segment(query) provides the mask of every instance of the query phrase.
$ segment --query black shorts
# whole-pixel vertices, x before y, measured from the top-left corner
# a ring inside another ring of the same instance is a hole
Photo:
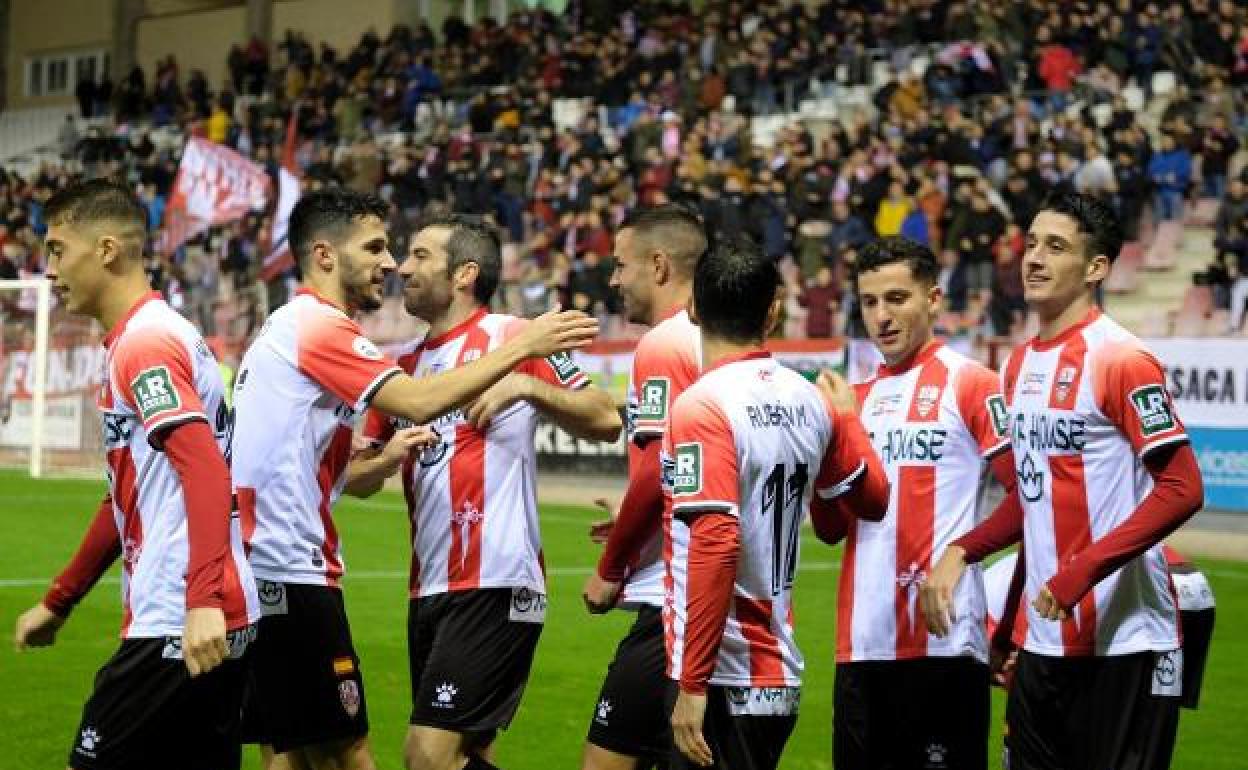
[[[990,708],[990,674],[988,666],[970,657],[931,658],[894,661],[869,661],[837,664],[835,671],[833,729],[834,766],[840,770],[869,770],[873,768],[895,768],[981,770],[987,767]]]
[[[231,657],[209,673],[191,678],[181,658],[179,637],[127,639],[96,675],[93,691],[85,705],[67,764],[77,770],[142,770],[175,767],[197,770],[228,770],[238,768],[241,760],[239,715],[247,669],[247,648],[255,636],[255,626],[234,632],[230,636]]]
[[[797,722],[797,688],[758,688],[712,686],[707,689],[707,701],[702,733],[714,758],[709,770],[775,770],[779,765],[783,750]],[[667,770],[707,770],[688,761],[673,745]],[[762,706],[762,711],[774,710],[768,707],[789,700],[792,706],[784,715],[762,715],[757,707]],[[668,706],[664,711],[669,721],[678,690],[674,683],[669,683]]]
[[[473,735],[479,745],[488,745],[497,730],[508,727],[517,709],[526,685],[545,616],[545,596],[525,588],[489,588],[438,594],[409,602],[408,640],[412,703],[410,723]]]
[[[671,683],[666,674],[666,652],[661,609],[646,605],[638,610],[636,620],[625,637],[618,645],[595,704],[587,739],[589,743],[618,754],[655,760],[667,757],[672,745],[669,712],[655,706],[668,696]]]
[[[244,711],[244,734],[246,742],[271,745],[278,753],[297,748],[358,738],[368,734],[368,718],[360,665],[352,643],[342,592],[339,588],[257,580],[263,615],[251,661],[251,674]]]
[[[1146,652],[1119,656],[1049,657],[1022,651],[1008,698],[1006,717],[1006,767],[1010,770],[1105,770],[1163,770],[1169,767],[1178,721],[1181,657],[1178,653]]]

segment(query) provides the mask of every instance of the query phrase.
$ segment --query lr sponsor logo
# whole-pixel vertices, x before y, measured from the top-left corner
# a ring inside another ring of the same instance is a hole
[[[172,382],[168,367],[161,365],[144,370],[132,381],[131,386],[139,413],[144,421],[151,420],[154,416],[167,412],[176,411],[180,406],[180,398]]]
[[[1036,464],[1032,455],[1028,453],[1024,457],[1023,461],[1017,472],[1019,483],[1019,491],[1023,498],[1029,502],[1037,502],[1042,498],[1044,489],[1044,473],[1036,469]]]
[[[1146,437],[1172,429],[1175,425],[1168,398],[1162,386],[1158,384],[1151,384],[1136,389],[1130,393],[1130,400],[1139,417],[1142,436]]]
[[[662,377],[653,377],[646,380],[642,388],[638,413],[638,419],[642,421],[659,422],[666,420],[667,416],[670,385],[668,378]]]
[[[691,495],[699,493],[702,489],[702,445],[698,442],[677,445],[675,454],[672,483],[673,495]]]

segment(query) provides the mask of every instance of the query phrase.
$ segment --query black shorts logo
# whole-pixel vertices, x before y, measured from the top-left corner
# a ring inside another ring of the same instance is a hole
[[[348,679],[339,682],[338,689],[340,700],[344,710],[348,717],[353,718],[358,714],[361,701],[359,687],[356,681],[352,679]]]

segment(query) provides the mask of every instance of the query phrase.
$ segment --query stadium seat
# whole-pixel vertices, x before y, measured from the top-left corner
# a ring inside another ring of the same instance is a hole
[[[1175,319],[1173,332],[1174,336],[1204,336],[1206,324],[1208,318],[1212,312],[1212,294],[1210,288],[1206,286],[1190,286],[1184,295],[1182,304],[1177,313]]]
[[[1202,198],[1187,206],[1185,213],[1185,224],[1197,227],[1211,227],[1215,223],[1220,202],[1215,198]]]
[[[1139,282],[1139,272],[1143,259],[1143,246],[1137,241],[1131,241],[1124,244],[1105,284],[1106,291],[1116,294],[1126,294],[1135,291]]]
[[[1164,271],[1172,269],[1176,265],[1178,246],[1182,236],[1182,224],[1177,221],[1163,221],[1158,225],[1155,237],[1144,258],[1143,269],[1154,271]]]

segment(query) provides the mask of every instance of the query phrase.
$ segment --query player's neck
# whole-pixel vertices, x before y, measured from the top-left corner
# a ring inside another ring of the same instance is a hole
[[[1037,340],[1044,342],[1052,340],[1060,336],[1072,327],[1084,320],[1096,306],[1093,296],[1088,292],[1077,297],[1073,302],[1054,314],[1049,315],[1040,310],[1039,315],[1039,328],[1036,336]]]
[[[427,337],[431,339],[443,336],[447,332],[459,326],[481,310],[482,306],[476,303],[463,303],[453,302],[446,312],[437,318],[430,320]]]
[[[152,291],[145,272],[139,271],[119,279],[99,300],[97,311],[91,315],[96,318],[107,333],[111,332],[115,326],[123,320],[135,305],[146,295]]]
[[[692,286],[687,282],[656,287],[654,297],[652,316],[650,325],[654,326],[673,314],[673,310],[687,308],[692,295]]]
[[[319,273],[314,273],[304,279],[302,286],[314,292],[325,300],[331,303],[350,316],[355,310],[348,307],[345,291],[337,277],[331,274]]]
[[[702,365],[703,371],[709,370],[720,362],[726,359],[740,356],[763,348],[764,344],[762,339],[743,342],[723,339],[707,334],[703,331],[701,344],[702,348]]]

